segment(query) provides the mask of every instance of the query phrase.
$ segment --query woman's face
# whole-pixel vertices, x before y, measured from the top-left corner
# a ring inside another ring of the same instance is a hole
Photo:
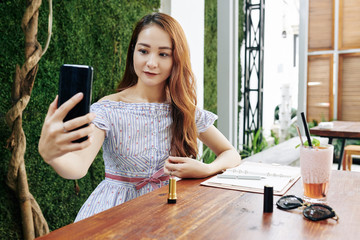
[[[137,41],[134,52],[133,59],[135,72],[138,77],[138,83],[143,84],[147,86],[152,87],[158,86],[162,87],[166,84],[166,79],[170,76],[173,64],[172,47],[170,36],[162,28],[155,24],[146,27],[139,33]]]

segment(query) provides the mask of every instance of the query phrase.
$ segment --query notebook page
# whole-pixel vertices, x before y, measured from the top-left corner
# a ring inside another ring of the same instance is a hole
[[[252,162],[244,162],[244,163],[235,168],[229,169],[222,174],[226,175],[245,176],[259,176],[264,177],[260,180],[235,179],[219,178],[217,175],[211,178],[202,183],[202,185],[208,185],[221,187],[226,188],[236,189],[249,191],[254,190],[254,192],[262,192],[265,185],[272,186],[275,192],[280,192],[284,191],[285,187],[289,186],[290,188],[292,182],[296,181],[300,176],[300,168],[296,167],[268,164]]]

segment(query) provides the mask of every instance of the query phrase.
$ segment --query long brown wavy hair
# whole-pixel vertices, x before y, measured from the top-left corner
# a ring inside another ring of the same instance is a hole
[[[169,34],[172,44],[173,67],[170,75],[166,82],[166,90],[171,101],[173,122],[171,128],[172,135],[171,146],[171,155],[185,157],[192,157],[196,158],[198,152],[197,143],[197,131],[195,121],[196,106],[197,102],[196,97],[196,85],[194,75],[191,68],[190,53],[186,38],[182,28],[176,20],[168,15],[161,13],[153,13],[143,17],[136,25],[132,35],[127,54],[126,67],[122,80],[118,86],[116,91],[121,91],[137,84],[138,78],[134,69],[133,56],[139,33],[146,27],[156,24]]]

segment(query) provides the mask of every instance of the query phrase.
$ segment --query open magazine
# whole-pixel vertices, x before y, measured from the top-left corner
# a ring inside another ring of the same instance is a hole
[[[245,161],[240,165],[234,168],[228,169],[224,172],[213,177],[201,183],[201,185],[229,189],[261,193],[264,191],[264,186],[272,186],[273,188],[274,195],[284,195],[290,187],[300,178],[300,168],[296,167],[273,164],[269,164],[254,162],[249,162]]]

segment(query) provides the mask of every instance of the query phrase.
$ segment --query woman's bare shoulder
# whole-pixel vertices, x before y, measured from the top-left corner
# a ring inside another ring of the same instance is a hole
[[[121,93],[113,93],[115,94],[111,94],[104,97],[98,100],[98,102],[107,101],[105,100],[112,101],[118,101],[122,98],[118,95]]]

